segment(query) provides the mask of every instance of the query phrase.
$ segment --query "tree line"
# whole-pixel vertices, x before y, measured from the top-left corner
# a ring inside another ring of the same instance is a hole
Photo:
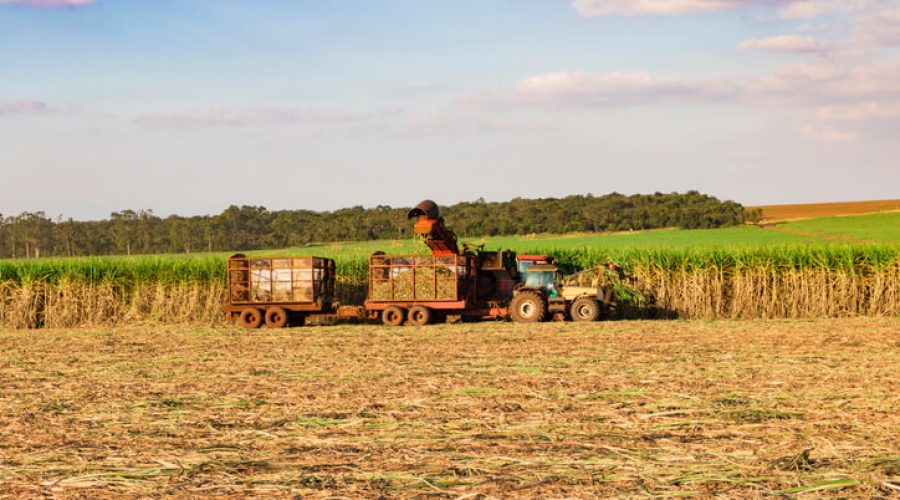
[[[0,216],[0,258],[31,258],[55,256],[73,256],[247,250],[300,246],[317,242],[411,238],[412,228],[406,217],[408,209],[381,205],[367,209],[360,206],[332,211],[288,210],[271,211],[261,206],[232,206],[217,215],[185,217],[174,215],[162,218],[155,215],[152,210],[124,210],[112,213],[109,219],[93,221],[77,221],[70,218],[48,218],[44,212],[25,212],[15,216]],[[760,214],[746,211],[741,204],[690,191],[686,193],[638,195],[609,194],[604,196],[582,195],[559,198],[529,199],[517,198],[507,202],[487,202],[482,199],[440,208],[447,224],[463,237],[556,233],[640,230],[670,227],[692,229],[725,227],[756,221]]]

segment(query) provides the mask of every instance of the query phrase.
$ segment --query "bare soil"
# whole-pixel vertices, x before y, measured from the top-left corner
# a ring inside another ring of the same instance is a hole
[[[768,222],[773,222],[821,217],[827,217],[849,215],[855,215],[900,210],[900,200],[879,200],[875,201],[844,202],[809,204],[791,204],[747,207],[753,209],[761,209],[763,214],[763,221]]]
[[[719,495],[732,498],[804,493],[884,497],[900,494],[900,318],[845,320],[779,321],[612,322],[583,325],[551,323],[531,326],[502,323],[444,325],[416,329],[358,325],[247,332],[232,329],[0,330],[0,497],[53,495],[59,497],[169,496],[444,497],[458,498]]]

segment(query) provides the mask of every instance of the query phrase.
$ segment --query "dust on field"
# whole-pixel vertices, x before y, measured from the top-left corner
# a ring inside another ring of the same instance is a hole
[[[897,494],[900,489],[900,392],[900,318],[866,320],[709,322],[623,322],[583,325],[486,323],[391,329],[365,325],[266,331],[150,329],[0,332],[0,491],[10,496],[51,494],[59,496],[178,495],[436,496],[440,497],[649,495],[720,494],[740,497],[812,491],[868,496]]]

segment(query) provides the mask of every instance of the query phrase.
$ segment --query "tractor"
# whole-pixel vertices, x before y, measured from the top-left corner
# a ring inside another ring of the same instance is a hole
[[[605,308],[613,306],[610,292],[605,292],[598,286],[579,286],[563,284],[564,276],[554,261],[553,257],[540,255],[521,255],[516,257],[518,281],[509,305],[509,315],[516,322],[539,322],[547,319],[562,320],[570,319],[577,322],[588,322],[600,320]]]

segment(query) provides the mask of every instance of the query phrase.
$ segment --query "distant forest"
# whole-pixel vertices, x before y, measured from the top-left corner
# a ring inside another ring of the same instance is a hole
[[[55,256],[71,256],[247,250],[299,246],[315,242],[411,238],[411,224],[406,218],[408,208],[381,206],[367,209],[360,206],[327,212],[300,210],[270,211],[260,206],[230,206],[219,215],[187,217],[174,215],[160,219],[150,210],[124,210],[112,213],[108,220],[77,221],[60,217],[51,220],[42,212],[26,212],[16,216],[0,217],[0,257],[27,258]],[[690,191],[686,193],[638,195],[570,196],[562,198],[528,199],[517,198],[507,202],[486,202],[482,199],[441,208],[445,221],[462,237],[637,230],[671,227],[693,229],[732,226],[755,220],[759,214],[745,211],[741,204]]]

